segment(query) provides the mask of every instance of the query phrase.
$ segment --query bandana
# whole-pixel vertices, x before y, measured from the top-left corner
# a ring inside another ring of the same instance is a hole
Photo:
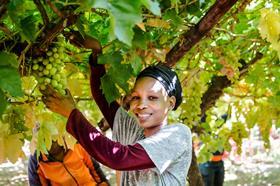
[[[156,65],[147,67],[142,71],[140,73],[137,77],[136,80],[142,77],[151,77],[159,81],[163,86],[167,92],[170,97],[173,96],[177,99],[176,100],[175,106],[172,110],[176,110],[181,103],[182,101],[182,90],[180,82],[176,73],[172,69],[167,66],[163,64],[158,64]]]

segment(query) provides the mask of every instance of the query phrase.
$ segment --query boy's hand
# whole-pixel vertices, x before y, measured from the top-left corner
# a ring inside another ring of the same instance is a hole
[[[93,53],[101,53],[102,51],[102,47],[99,41],[96,39],[92,37],[87,35],[83,37],[80,33],[81,32],[76,31],[73,31],[69,32],[64,32],[64,36],[68,38],[71,44],[75,45],[77,47],[81,48],[92,49],[93,51]]]
[[[42,100],[48,109],[59,114],[68,118],[70,115],[73,109],[75,109],[75,103],[73,98],[69,90],[67,88],[66,91],[66,95],[63,95],[56,91],[50,86],[49,87],[48,85],[46,90],[41,90],[42,94],[43,94],[42,99]]]

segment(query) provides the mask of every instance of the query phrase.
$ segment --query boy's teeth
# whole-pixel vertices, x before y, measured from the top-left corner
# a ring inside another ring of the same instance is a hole
[[[150,115],[148,114],[138,114],[139,117],[148,117]]]

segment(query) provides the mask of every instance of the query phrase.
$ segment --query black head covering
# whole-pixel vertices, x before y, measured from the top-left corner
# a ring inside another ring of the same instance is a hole
[[[163,86],[167,92],[170,97],[173,96],[177,99],[176,100],[175,106],[172,110],[176,110],[181,103],[182,101],[182,90],[180,82],[177,75],[175,71],[174,71],[169,67],[163,64],[156,64],[158,65],[153,65],[146,68],[142,71],[140,73],[137,77],[136,80],[142,77],[151,77],[159,81]]]

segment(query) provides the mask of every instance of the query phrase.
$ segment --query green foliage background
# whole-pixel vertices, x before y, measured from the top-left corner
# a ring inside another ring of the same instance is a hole
[[[37,140],[33,148],[45,152],[50,148],[52,138],[61,141],[63,135],[70,144],[75,141],[65,133],[65,124],[66,120],[48,111],[41,102],[41,95],[38,89],[38,83],[31,73],[29,68],[34,58],[44,54],[44,50],[56,41],[57,36],[63,38],[60,42],[61,46],[65,48],[68,61],[65,65],[68,87],[74,95],[79,107],[95,125],[102,117],[90,95],[88,57],[91,51],[73,46],[64,36],[64,32],[79,31],[83,36],[87,35],[97,38],[103,46],[103,55],[99,58],[99,62],[106,65],[107,73],[102,79],[102,89],[108,101],[114,100],[128,92],[132,85],[135,77],[141,69],[150,64],[165,60],[168,53],[184,36],[190,28],[198,23],[214,3],[213,0],[206,1],[202,0],[189,1],[185,0],[111,0],[54,0],[50,1],[26,0],[7,0],[1,5],[0,18],[0,119],[0,162],[8,159],[14,161],[23,154],[20,150],[24,140]],[[169,120],[182,122],[193,129],[194,140],[198,139],[204,143],[199,155],[199,161],[206,161],[211,156],[211,152],[224,148],[231,151],[230,139],[234,141],[241,151],[242,139],[247,137],[254,126],[258,126],[266,147],[269,147],[269,132],[273,124],[279,129],[280,81],[280,65],[279,61],[280,51],[280,3],[276,0],[265,0],[251,1],[238,1],[208,34],[178,61],[174,67],[180,77],[184,91],[184,101],[179,110],[172,114]],[[200,124],[202,97],[213,83],[213,78],[223,76],[230,80],[231,86],[223,90],[223,94],[213,107],[208,108],[206,122]],[[36,134],[32,134],[32,129],[36,124],[40,123],[40,131]],[[263,55],[254,65],[250,63],[259,52]],[[229,120],[225,123],[220,117],[224,113],[229,114]],[[239,67],[250,65],[245,74]],[[34,46],[41,49],[41,53],[36,53]],[[43,8],[45,15],[38,9]]]

